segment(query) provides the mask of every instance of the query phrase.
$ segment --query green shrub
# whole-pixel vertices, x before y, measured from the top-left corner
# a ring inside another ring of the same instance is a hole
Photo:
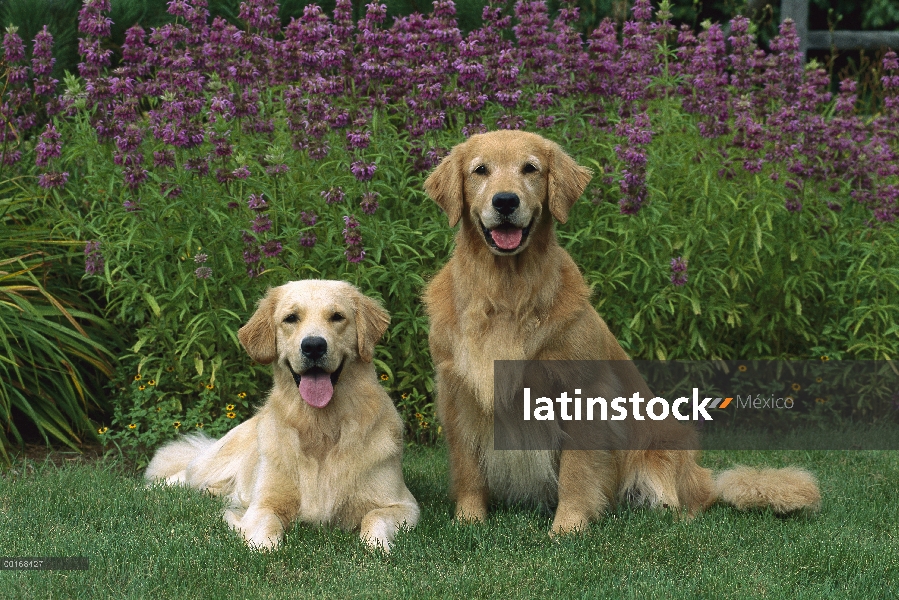
[[[107,340],[115,338],[108,323],[96,316],[97,308],[78,296],[77,281],[70,278],[73,265],[76,272],[81,268],[81,243],[46,239],[46,232],[26,223],[25,206],[20,190],[18,199],[8,198],[15,188],[7,181],[3,187],[4,198],[0,200],[0,349],[0,457],[8,463],[7,447],[13,442],[21,444],[25,441],[13,416],[30,422],[46,442],[52,439],[77,449],[75,444],[97,439],[91,417],[98,418],[111,407],[102,390],[103,381],[112,374],[112,357]]]
[[[42,139],[33,152],[47,163],[39,180],[30,166],[24,193],[41,198],[43,218],[56,235],[87,242],[85,286],[103,300],[105,315],[128,338],[115,379],[114,413],[102,429],[104,438],[146,448],[187,430],[220,433],[252,412],[270,388],[270,370],[250,363],[235,335],[267,288],[300,278],[342,278],[384,302],[393,320],[376,354],[376,367],[406,420],[410,439],[429,442],[441,434],[434,421],[432,371],[420,292],[452,252],[452,235],[444,216],[422,191],[423,178],[440,156],[475,130],[524,126],[557,141],[597,175],[559,235],[593,287],[595,305],[632,357],[641,359],[894,358],[899,348],[896,207],[896,87],[883,87],[884,113],[870,118],[858,114],[849,90],[834,103],[826,94],[827,76],[816,64],[803,69],[794,32],[784,25],[773,52],[758,59],[746,21],[731,54],[717,25],[679,43],[665,15],[650,21],[647,1],[621,40],[611,25],[594,33],[587,51],[565,18],[551,23],[542,2],[519,3],[517,41],[501,51],[507,32],[485,23],[482,54],[462,45],[451,2],[438,2],[434,21],[404,20],[387,30],[377,24],[385,16],[372,7],[355,42],[315,29],[327,21],[310,14],[301,37],[295,29],[266,33],[263,23],[245,27],[249,42],[297,60],[276,60],[231,41],[202,51],[218,59],[181,61],[196,46],[174,27],[149,46],[158,56],[152,68],[126,61],[116,76],[134,76],[134,84],[106,94],[109,73],[66,81],[68,112],[57,115],[43,136],[61,135],[63,152],[57,157]],[[521,65],[511,85],[496,78],[476,80],[478,63],[490,74]],[[327,42],[346,52],[344,60],[327,63],[315,51]],[[491,92],[482,106],[479,85]],[[509,91],[522,93],[510,107]],[[848,401],[838,410],[855,415]]]

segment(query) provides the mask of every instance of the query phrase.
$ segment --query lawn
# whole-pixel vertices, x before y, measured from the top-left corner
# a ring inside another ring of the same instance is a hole
[[[548,537],[549,517],[521,507],[497,508],[484,526],[458,526],[450,520],[451,504],[447,497],[445,448],[408,448],[403,464],[408,485],[422,506],[422,520],[414,531],[400,535],[390,557],[368,552],[354,533],[300,526],[290,530],[281,549],[267,554],[250,551],[220,520],[217,499],[180,488],[145,488],[140,475],[112,459],[58,466],[49,461],[28,466],[21,459],[0,477],[0,541],[3,556],[88,556],[91,564],[88,571],[7,571],[0,575],[0,598],[98,598],[121,597],[244,598],[453,597],[476,598],[887,598],[899,596],[899,453],[882,451],[758,452],[713,451],[705,454],[703,463],[718,470],[736,463],[778,466],[800,463],[819,475],[824,499],[820,514],[780,518],[767,511],[744,513],[719,505],[689,523],[647,510],[620,507],[585,533],[554,541]]]

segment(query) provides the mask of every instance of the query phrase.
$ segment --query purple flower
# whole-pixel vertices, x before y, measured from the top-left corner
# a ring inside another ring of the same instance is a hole
[[[200,264],[205,263],[208,259],[208,255],[204,253],[198,253],[193,258],[194,262]]]
[[[277,256],[282,251],[283,247],[281,242],[276,240],[270,240],[266,242],[261,246],[262,253],[271,258]]]
[[[248,206],[251,210],[258,211],[264,210],[268,207],[267,203],[262,194],[251,194],[247,202]]]
[[[272,228],[272,220],[265,214],[261,214],[256,217],[252,223],[251,227],[255,233],[259,234],[268,231]]]
[[[374,163],[369,163],[367,164],[361,161],[354,161],[351,165],[350,170],[356,179],[361,182],[370,181],[373,177],[378,165]]]
[[[243,180],[247,179],[251,176],[251,172],[247,166],[241,166],[232,172],[235,178]]]
[[[139,200],[127,200],[123,202],[123,206],[127,212],[139,212],[141,209]]]
[[[196,277],[200,279],[208,279],[212,274],[212,269],[207,266],[202,266],[197,268],[194,272]]]
[[[8,64],[17,63],[25,59],[25,48],[22,40],[15,30],[8,30],[3,39],[4,55],[4,59]]]
[[[343,216],[345,223],[345,228],[343,231],[344,240],[346,245],[345,255],[349,263],[358,263],[362,261],[365,255],[365,251],[362,247],[362,240],[360,232],[358,231],[359,223],[353,215]]]
[[[526,127],[526,121],[519,115],[504,115],[498,119],[496,124],[499,129],[518,130]]]
[[[41,175],[38,181],[38,186],[48,189],[64,186],[67,182],[69,177],[69,172],[49,172]]]
[[[325,191],[322,191],[320,195],[324,198],[327,204],[334,204],[343,202],[345,198],[345,194],[340,187],[333,187]]]
[[[37,166],[44,167],[48,165],[51,158],[59,157],[61,153],[61,144],[58,142],[61,136],[54,127],[52,123],[48,123],[45,130],[40,136],[40,142],[35,146],[36,158],[35,162]]]
[[[258,263],[261,258],[259,253],[257,249],[248,249],[243,252],[243,259],[246,265],[252,265]]]
[[[672,258],[670,262],[671,275],[670,276],[670,282],[676,286],[682,286],[687,283],[688,278],[687,271],[687,267],[688,265],[687,260],[682,257]]]
[[[156,151],[153,152],[154,166],[159,167],[164,167],[173,168],[175,165],[175,157],[174,150],[168,149],[170,150]]]
[[[200,157],[196,158],[190,159],[184,163],[184,169],[190,171],[195,171],[197,175],[204,176],[208,174],[209,170],[209,164],[205,157]]]
[[[302,211],[300,217],[303,224],[310,227],[314,226],[316,224],[318,217],[315,212],[309,211],[311,212]]]
[[[139,147],[143,139],[143,130],[135,124],[129,124],[125,129],[123,133],[114,137],[115,144],[121,156],[122,155],[133,152]],[[121,161],[116,164],[123,164]]]
[[[317,236],[312,232],[305,232],[300,236],[299,241],[300,245],[304,247],[312,247],[316,244],[317,240]]]
[[[21,158],[21,150],[14,150],[10,151],[8,150],[4,152],[0,152],[0,164],[7,165],[11,165],[17,163]]]
[[[364,193],[360,202],[360,207],[363,212],[368,215],[374,215],[379,206],[377,199],[380,195],[376,192],[367,192]]]
[[[364,149],[368,147],[370,143],[371,131],[367,130],[352,130],[347,133],[346,137],[347,143],[347,148],[351,150],[358,149]]]
[[[278,164],[274,165],[270,165],[265,168],[266,172],[269,176],[277,176],[286,173],[289,169],[288,165],[284,164]]]
[[[803,206],[801,201],[798,197],[794,197],[785,201],[785,206],[788,211],[796,213],[801,211]]]
[[[56,59],[52,57],[52,52],[53,38],[45,24],[42,31],[38,33],[34,39],[34,43],[32,57],[32,71],[34,75],[34,85],[35,93],[39,95],[51,95],[55,92],[58,81],[50,77]]]
[[[105,261],[100,249],[101,243],[98,241],[94,240],[87,242],[84,250],[85,258],[85,273],[91,275],[98,274],[104,271]]]

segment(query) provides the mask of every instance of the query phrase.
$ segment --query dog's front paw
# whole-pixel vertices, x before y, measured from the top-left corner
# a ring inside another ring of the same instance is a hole
[[[274,549],[279,545],[284,532],[284,528],[279,518],[274,513],[265,513],[249,509],[242,518],[238,518],[236,513],[226,510],[225,519],[231,527],[241,534],[248,546],[261,551],[269,551]]]
[[[549,535],[554,538],[556,537],[584,531],[589,527],[589,521],[586,516],[579,512],[567,510],[557,510]]]
[[[388,533],[388,524],[380,522],[367,531],[363,531],[360,535],[361,540],[367,545],[370,550],[383,552],[389,555],[391,548],[390,537]]]
[[[481,497],[470,496],[461,498],[457,501],[455,513],[455,519],[461,523],[480,523],[486,521],[487,515],[487,508],[486,504]]]

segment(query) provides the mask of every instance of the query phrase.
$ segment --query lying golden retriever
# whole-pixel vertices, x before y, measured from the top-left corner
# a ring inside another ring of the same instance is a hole
[[[583,529],[616,501],[628,500],[695,513],[720,499],[742,508],[768,506],[779,512],[818,507],[820,497],[815,478],[801,469],[763,470],[740,468],[713,477],[710,470],[698,466],[694,430],[673,421],[628,421],[626,450],[494,450],[494,360],[630,360],[590,302],[590,290],[571,257],[557,243],[553,219],[565,224],[572,206],[591,179],[591,170],[580,166],[556,144],[537,135],[515,131],[497,131],[471,137],[451,151],[427,178],[424,189],[446,214],[452,227],[461,221],[452,258],[426,287],[424,298],[430,321],[430,346],[436,370],[436,405],[448,441],[451,483],[457,520],[484,521],[490,499],[533,500],[556,509],[551,535]],[[629,381],[620,381],[620,388],[653,397],[636,369]]]
[[[387,551],[399,527],[413,528],[419,517],[418,504],[405,485],[401,471],[402,423],[394,405],[377,380],[372,360],[374,347],[388,326],[389,316],[384,309],[346,282],[308,280],[291,282],[268,291],[248,323],[238,331],[239,340],[253,360],[263,364],[274,363],[274,388],[257,414],[218,440],[197,434],[161,447],[146,470],[146,479],[184,484],[228,498],[230,505],[223,515],[228,524],[242,534],[248,544],[265,550],[276,546],[293,521],[361,529],[360,537],[369,545]]]

